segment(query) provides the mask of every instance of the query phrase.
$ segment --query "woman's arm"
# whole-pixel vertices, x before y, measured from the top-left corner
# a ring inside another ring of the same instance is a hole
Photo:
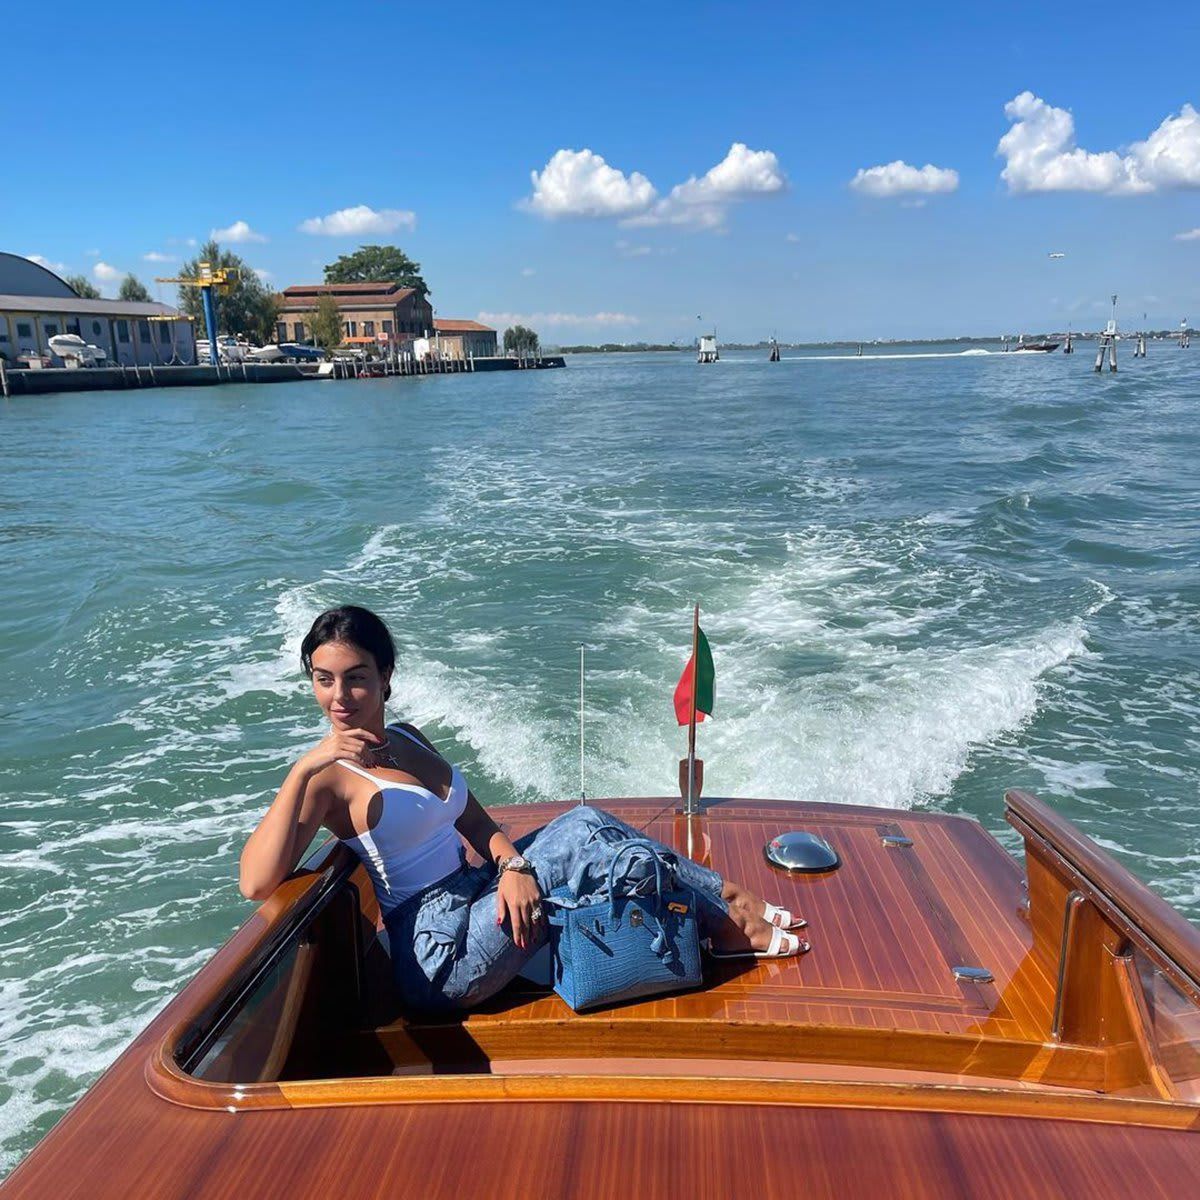
[[[533,874],[507,870],[500,875],[497,894],[497,923],[502,925],[508,920],[513,941],[523,949],[529,944],[540,921],[540,889]],[[484,860],[495,862],[517,854],[516,847],[469,791],[467,805],[456,824],[458,831]]]
[[[332,733],[294,765],[265,815],[247,841],[240,858],[239,887],[246,899],[264,901],[296,866],[301,855],[326,817],[330,797],[328,791],[314,781],[325,768],[340,758],[362,763],[365,749],[379,741],[373,733],[359,729]]]
[[[239,887],[244,897],[257,901],[265,900],[293,869],[325,817],[327,800],[323,789],[313,785],[314,774],[302,758],[292,768],[267,812],[247,841],[240,858]]]
[[[540,904],[541,894],[537,881],[531,873],[507,871],[501,874],[497,890],[497,925],[509,924],[510,935],[517,946],[523,948],[529,945],[542,920]],[[518,855],[516,848],[469,789],[467,802],[463,812],[455,824],[457,830],[483,860],[497,864],[502,859]],[[448,765],[434,744],[416,726],[405,724],[400,727],[412,734],[434,755],[440,764]]]
[[[516,848],[478,801],[472,792],[468,789],[468,799],[463,813],[456,822],[456,829],[481,858],[494,864],[502,858],[517,855]]]

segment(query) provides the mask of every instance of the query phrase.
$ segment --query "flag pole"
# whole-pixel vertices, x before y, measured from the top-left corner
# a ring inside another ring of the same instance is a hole
[[[695,747],[697,716],[697,679],[698,665],[697,661],[698,639],[698,603],[695,603],[694,610],[691,657],[693,676],[692,680],[688,748],[688,758],[686,811],[689,816],[695,811]]]

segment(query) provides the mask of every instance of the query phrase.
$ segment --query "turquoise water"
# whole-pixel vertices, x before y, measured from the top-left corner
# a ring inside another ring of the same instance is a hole
[[[669,702],[690,641],[690,602],[698,597],[717,664],[717,715],[700,733],[709,791],[972,813],[1013,847],[1000,818],[1003,788],[1022,785],[1045,796],[1190,916],[1200,919],[1200,686],[1200,353],[1157,343],[1115,376],[1093,376],[1087,344],[1074,357],[974,353],[846,360],[735,354],[702,369],[687,355],[578,357],[556,372],[56,396],[7,402],[0,415],[0,1168],[8,1169],[252,909],[235,889],[236,855],[293,757],[321,735],[296,655],[301,634],[321,607],[352,600],[379,610],[401,646],[394,712],[420,722],[457,758],[486,803],[577,794],[578,645],[588,646],[588,795],[671,793],[683,741]]]

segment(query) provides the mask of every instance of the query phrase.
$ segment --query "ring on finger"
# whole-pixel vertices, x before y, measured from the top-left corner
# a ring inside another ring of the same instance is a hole
[[[542,919],[543,913],[542,908],[540,904],[535,904],[531,909],[530,914],[532,921],[538,921]]]

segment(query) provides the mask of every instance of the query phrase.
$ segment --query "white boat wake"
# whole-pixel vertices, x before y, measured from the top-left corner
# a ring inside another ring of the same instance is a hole
[[[805,355],[783,356],[780,361],[787,362],[867,361],[926,359],[953,359],[964,357],[994,356],[997,352],[987,350],[980,348],[974,348],[961,351],[943,352],[891,353],[824,355]]]

